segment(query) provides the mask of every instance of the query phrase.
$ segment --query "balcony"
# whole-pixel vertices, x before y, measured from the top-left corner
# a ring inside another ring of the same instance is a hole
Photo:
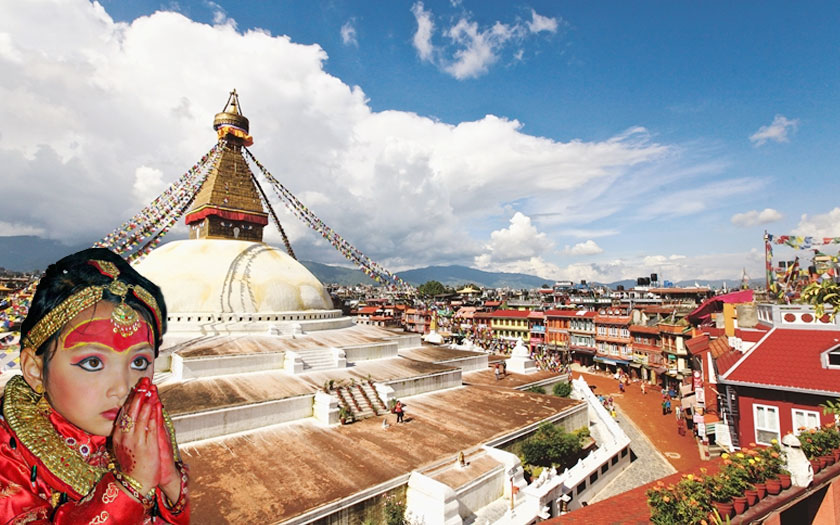
[[[759,304],[757,307],[757,315],[759,321],[778,327],[791,328],[816,329],[836,330],[840,329],[840,316],[837,316],[832,323],[830,317],[831,309],[827,307],[825,315],[818,319],[812,306],[808,305]]]

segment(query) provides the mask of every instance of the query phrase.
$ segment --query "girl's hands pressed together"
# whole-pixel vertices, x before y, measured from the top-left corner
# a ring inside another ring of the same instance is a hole
[[[120,471],[137,481],[143,488],[142,494],[146,494],[160,483],[160,457],[158,446],[159,423],[156,414],[160,409],[156,396],[147,395],[151,381],[145,376],[131,392],[115,423],[112,439],[114,452]]]

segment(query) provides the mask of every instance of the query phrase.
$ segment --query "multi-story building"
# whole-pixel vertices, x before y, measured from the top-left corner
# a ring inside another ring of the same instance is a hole
[[[495,310],[490,313],[490,323],[493,334],[495,338],[503,341],[514,342],[520,337],[526,345],[530,342],[530,330],[528,317],[531,311],[523,310]]]
[[[769,331],[746,351],[734,348],[714,361],[718,372],[717,382],[720,394],[720,408],[730,428],[732,445],[740,446],[750,443],[769,444],[772,439],[780,440],[787,433],[799,434],[803,430],[832,423],[835,417],[823,413],[821,406],[826,400],[840,398],[840,316],[833,321],[827,316],[817,318],[811,306],[761,304],[757,306],[759,323],[767,325]]]
[[[687,377],[691,376],[690,359],[686,344],[686,340],[690,339],[693,335],[691,327],[684,321],[675,321],[670,317],[669,319],[660,321],[658,325],[667,378],[665,382],[666,386],[675,388]]]
[[[544,346],[546,330],[544,313],[539,311],[531,311],[527,318],[529,329],[529,347],[532,352],[538,349],[542,349]]]
[[[595,360],[610,367],[620,367],[629,372],[632,359],[631,338],[629,329],[631,317],[623,312],[616,310],[608,309],[602,311],[595,316],[595,324],[596,332],[595,337],[597,352]]]
[[[406,308],[404,316],[404,326],[406,331],[422,334],[428,334],[431,322],[431,312],[424,309],[412,308]]]
[[[576,312],[574,316],[570,318],[568,331],[569,335],[569,347],[573,354],[573,358],[581,364],[587,366],[593,364],[593,359],[596,353],[595,328],[595,322],[596,312],[592,311],[581,310]]]
[[[639,324],[630,324],[629,329],[632,340],[632,358],[631,367],[637,368],[641,375],[641,379],[656,383],[659,376],[663,374],[666,370],[664,366],[665,362],[663,357],[660,339],[660,331],[657,325],[652,326]]]

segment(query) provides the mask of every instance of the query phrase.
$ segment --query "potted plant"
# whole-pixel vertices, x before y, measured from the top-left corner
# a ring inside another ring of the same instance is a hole
[[[352,414],[346,406],[342,405],[339,408],[339,419],[342,424],[349,424],[353,418]]]
[[[724,470],[714,476],[707,476],[704,480],[704,487],[708,494],[712,503],[722,517],[731,516],[734,509],[733,497],[741,495],[741,491],[738,486],[737,478],[734,478]]]
[[[651,522],[657,525],[686,524],[694,524],[701,523],[707,518],[711,508],[708,493],[702,480],[694,475],[690,474],[685,476],[675,485],[666,486],[661,482],[647,491],[648,504],[651,509]]]

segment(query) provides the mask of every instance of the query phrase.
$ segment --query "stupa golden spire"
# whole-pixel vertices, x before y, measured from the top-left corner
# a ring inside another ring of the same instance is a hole
[[[190,228],[190,239],[210,238],[248,240],[261,243],[263,229],[268,223],[268,216],[264,209],[254,177],[242,154],[242,149],[254,143],[249,133],[249,121],[242,113],[237,92],[232,90],[222,112],[215,114],[213,126],[220,140],[224,141],[223,148],[196,197],[192,209],[187,213],[185,221]]]

